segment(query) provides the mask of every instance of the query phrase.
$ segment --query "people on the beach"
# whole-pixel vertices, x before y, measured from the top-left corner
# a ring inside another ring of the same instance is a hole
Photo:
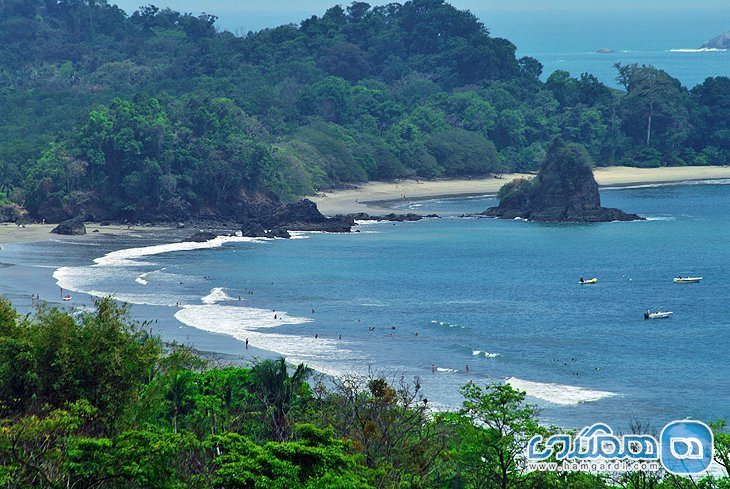
[[[468,364],[467,364],[465,368],[466,373],[469,373],[470,372],[470,368]]]
[[[249,340],[247,337],[245,340],[245,348],[248,349],[249,344]]]
[[[318,339],[318,334],[315,334],[315,339]]]

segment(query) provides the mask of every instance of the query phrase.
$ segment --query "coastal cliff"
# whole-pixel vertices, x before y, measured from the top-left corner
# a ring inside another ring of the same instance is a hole
[[[700,48],[707,49],[730,49],[730,30],[713,38],[704,43]]]
[[[628,214],[618,209],[602,207],[597,183],[593,175],[588,154],[581,145],[564,143],[556,139],[549,149],[544,163],[535,179],[517,179],[503,186],[499,192],[500,204],[485,211],[482,215],[507,219],[520,218],[545,222],[598,222],[638,220],[643,219],[636,214]]]

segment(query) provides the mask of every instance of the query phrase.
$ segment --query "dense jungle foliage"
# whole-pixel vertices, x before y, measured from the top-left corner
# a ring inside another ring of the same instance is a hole
[[[727,164],[730,160],[730,78],[711,78],[690,90],[666,73],[648,66],[617,66],[617,79],[626,90],[612,90],[590,75],[557,71],[540,82],[542,64],[530,57],[516,58],[513,43],[489,35],[488,27],[467,11],[460,11],[441,0],[414,0],[374,7],[362,2],[332,7],[320,16],[242,36],[216,29],[216,16],[183,14],[149,4],[130,15],[105,0],[2,0],[0,10],[0,199],[25,208],[36,219],[58,220],[85,212],[100,219],[184,218],[192,216],[229,216],[242,203],[263,199],[292,199],[327,187],[375,179],[455,177],[537,169],[554,137],[585,146],[596,165],[624,164],[642,166]]]
[[[632,473],[602,476],[576,473],[525,472],[521,458],[530,437],[552,431],[538,424],[538,409],[525,402],[525,394],[503,384],[480,386],[470,382],[462,388],[463,406],[454,412],[435,412],[422,394],[418,380],[376,375],[329,380],[316,375],[304,365],[287,366],[284,359],[259,361],[248,367],[226,364],[214,366],[179,345],[166,345],[128,317],[128,311],[109,298],[97,302],[95,311],[70,313],[40,305],[34,314],[21,317],[7,300],[0,299],[0,486],[11,488],[314,488],[541,488],[718,489],[730,487],[727,478],[688,479],[661,473]],[[721,422],[715,428],[716,461],[726,468],[730,462],[730,436]],[[636,433],[655,433],[650,425],[632,421],[629,428]]]

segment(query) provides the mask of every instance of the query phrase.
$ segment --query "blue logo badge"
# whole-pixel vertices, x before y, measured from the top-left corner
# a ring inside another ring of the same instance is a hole
[[[706,471],[712,461],[714,438],[711,429],[703,422],[691,420],[678,420],[667,424],[663,429],[660,436],[661,455],[660,460],[665,469],[670,473],[677,475],[686,475],[697,474]]]

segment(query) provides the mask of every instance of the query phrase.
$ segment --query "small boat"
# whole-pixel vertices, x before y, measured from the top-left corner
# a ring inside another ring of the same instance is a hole
[[[661,319],[670,318],[673,314],[673,312],[669,311],[660,311],[652,312],[648,309],[644,314],[644,318],[647,319]]]
[[[595,284],[599,281],[598,280],[597,278],[593,278],[586,280],[582,278],[579,281],[580,284]]]
[[[678,276],[673,279],[674,283],[697,283],[701,281],[703,277],[686,277]]]
[[[67,295],[62,298],[63,301],[70,301],[72,298],[72,296],[68,295]]]

